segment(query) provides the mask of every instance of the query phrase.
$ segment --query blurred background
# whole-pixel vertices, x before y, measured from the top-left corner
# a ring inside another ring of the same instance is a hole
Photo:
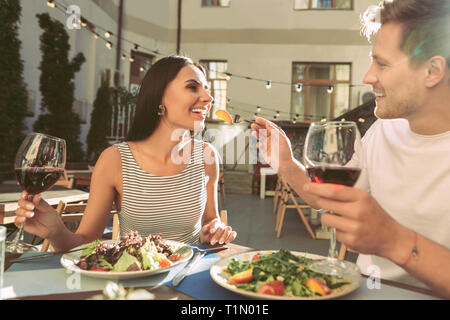
[[[259,115],[274,121],[285,130],[292,142],[296,159],[301,159],[304,136],[311,121],[343,119],[357,121],[363,135],[373,121],[374,96],[369,87],[361,83],[369,64],[370,42],[360,34],[360,17],[368,6],[377,4],[378,0],[56,0],[40,0],[26,1],[0,0],[0,146],[0,181],[15,180],[12,165],[15,152],[26,134],[33,131],[45,132],[66,139],[68,146],[68,169],[85,169],[94,164],[102,150],[108,146],[124,139],[133,118],[135,102],[140,83],[149,67],[161,57],[174,54],[186,55],[202,63],[208,69],[208,77],[215,103],[208,117],[206,127],[220,132],[221,139],[204,135],[204,139],[214,144],[222,158],[222,188],[230,194],[261,196],[261,168],[268,166],[254,161],[249,152],[255,149],[250,140],[247,123],[231,127],[213,115],[215,110],[222,109],[250,120]],[[268,175],[264,188],[274,190],[276,182],[276,175]]]

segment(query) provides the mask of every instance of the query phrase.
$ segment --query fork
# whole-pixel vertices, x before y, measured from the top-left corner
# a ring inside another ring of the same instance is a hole
[[[193,246],[185,246],[176,251],[178,251],[184,248],[188,247],[193,249],[197,251],[197,252],[194,256],[189,262],[179,273],[175,275],[172,282],[173,286],[178,286],[190,271],[193,267],[201,258],[210,253],[217,252],[223,250],[228,249],[228,246],[224,245],[224,246],[217,247],[205,249],[201,249]]]

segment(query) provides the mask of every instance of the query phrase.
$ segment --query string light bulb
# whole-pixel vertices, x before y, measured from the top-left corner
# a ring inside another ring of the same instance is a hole
[[[95,32],[94,31],[93,36],[96,40],[97,39],[99,38],[99,35]]]
[[[293,118],[292,123],[295,124],[296,124],[297,120],[296,118]]]
[[[333,86],[330,85],[330,87],[329,85],[327,91],[330,95],[333,91]]]
[[[55,4],[53,0],[48,0],[47,3],[47,5],[51,8],[55,8]]]
[[[112,48],[112,43],[109,41],[105,43],[105,45],[110,51]]]
[[[112,34],[110,31],[106,31],[104,35],[106,38],[110,38]]]
[[[257,113],[261,112],[261,107],[259,106],[257,106],[256,111],[257,109]]]
[[[365,119],[364,118],[360,118],[357,120],[361,123],[364,123],[365,121]]]
[[[140,70],[142,72],[145,70],[141,65]]]
[[[276,116],[279,117],[280,115],[280,111],[276,111]]]
[[[140,45],[136,44],[135,43],[134,48],[137,52],[139,50],[139,46]]]
[[[124,60],[125,60],[126,56],[127,55],[123,54],[122,55],[121,59]]]
[[[86,27],[87,25],[87,23],[85,19],[83,18],[81,18],[80,22],[83,27]]]
[[[270,80],[266,82],[266,88],[269,89],[271,88],[272,84]]]
[[[129,60],[132,64],[134,62],[134,58],[132,57],[130,57]]]
[[[303,85],[300,83],[296,85],[296,92],[302,92],[303,88]]]

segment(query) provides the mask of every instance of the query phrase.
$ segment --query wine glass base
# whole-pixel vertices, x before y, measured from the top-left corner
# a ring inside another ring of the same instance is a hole
[[[7,241],[5,247],[5,252],[8,253],[18,253],[31,252],[35,252],[40,251],[36,247],[30,244],[22,243],[15,243],[12,241]]]
[[[308,265],[308,268],[313,271],[319,273],[331,276],[340,277],[340,278],[358,275],[360,274],[360,270],[355,264],[333,258],[329,258],[322,260],[314,261]]]

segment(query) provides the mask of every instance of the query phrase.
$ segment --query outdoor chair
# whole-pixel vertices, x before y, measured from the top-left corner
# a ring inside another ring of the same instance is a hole
[[[62,201],[60,201],[56,208],[57,213],[60,215],[63,222],[69,230],[75,232],[82,218],[87,205],[87,203],[81,203],[67,204]],[[45,239],[42,245],[41,252],[45,252],[49,250],[54,252],[54,248],[52,247],[47,239]],[[112,209],[111,213],[113,221],[117,221],[117,225],[118,227],[117,211]],[[114,228],[114,223],[113,224],[113,239],[118,239],[118,228],[116,231]]]
[[[58,180],[54,185],[57,186],[61,186],[65,187],[69,189],[72,189],[74,185],[74,179],[73,177],[69,178],[66,172],[66,170],[64,170],[63,173]]]
[[[275,229],[277,234],[277,238],[281,237],[280,236],[284,220],[286,209],[295,208],[297,211],[302,221],[306,227],[309,233],[314,240],[316,239],[315,235],[301,209],[310,209],[310,206],[306,204],[303,200],[296,195],[296,194],[286,182],[281,181],[282,188],[280,192],[280,203],[277,209],[276,221],[276,225]]]

